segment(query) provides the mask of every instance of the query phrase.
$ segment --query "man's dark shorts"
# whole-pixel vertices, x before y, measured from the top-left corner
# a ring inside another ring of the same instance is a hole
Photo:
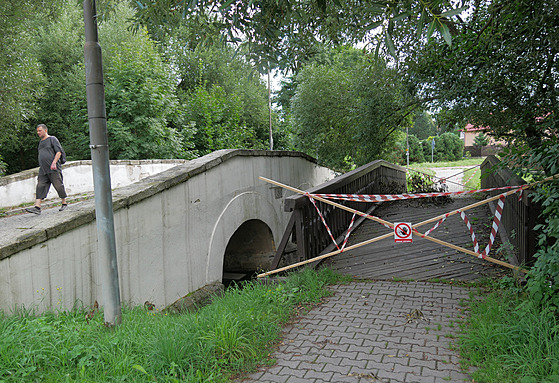
[[[66,198],[67,196],[63,183],[63,178],[61,172],[54,172],[46,174],[40,174],[38,177],[38,181],[36,189],[36,199],[42,199],[46,198],[51,184],[53,185],[58,194],[60,198]]]

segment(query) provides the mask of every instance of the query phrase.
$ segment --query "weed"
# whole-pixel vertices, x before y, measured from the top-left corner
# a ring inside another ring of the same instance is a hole
[[[455,335],[451,333],[448,333],[444,335],[446,337],[444,338],[448,338],[452,339],[456,338],[456,335]]]
[[[11,315],[0,314],[0,382],[67,382],[71,381],[90,382],[126,381],[145,382],[161,381],[170,382],[224,382],[240,372],[254,370],[257,365],[266,363],[268,355],[279,338],[282,324],[288,321],[298,307],[319,301],[330,293],[326,286],[339,280],[338,276],[329,270],[321,271],[304,270],[290,275],[285,281],[272,287],[255,282],[227,290],[223,296],[214,299],[213,303],[193,313],[164,315],[160,312],[150,311],[143,307],[123,307],[123,324],[111,330],[104,327],[102,312],[86,322],[84,315],[88,310],[80,308],[70,311],[47,312],[37,317],[32,310],[19,309]]]
[[[500,382],[516,382],[522,377],[521,382],[555,382],[559,376],[559,319],[553,311],[546,307],[538,306],[531,301],[522,299],[514,290],[505,289],[491,292],[482,300],[473,300],[470,304],[471,312],[459,342],[461,355],[468,359],[463,365],[472,365],[480,367],[471,376],[477,381]]]

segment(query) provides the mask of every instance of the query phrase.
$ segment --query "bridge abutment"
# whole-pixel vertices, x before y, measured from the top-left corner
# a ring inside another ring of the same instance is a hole
[[[319,185],[334,176],[329,169],[318,166],[312,158],[296,152],[232,150],[222,150],[175,167],[114,191],[113,195],[118,263],[122,301],[132,304],[154,303],[157,308],[167,307],[183,297],[206,286],[222,283],[224,267],[247,271],[260,266],[265,267],[269,252],[273,252],[285,229],[289,216],[283,208],[285,193],[257,179],[262,176],[295,185]],[[3,234],[0,238],[0,310],[9,312],[16,306],[34,308],[38,311],[53,309],[71,309],[76,302],[88,306],[96,300],[102,305],[97,249],[94,200],[90,199],[70,205],[68,210],[47,209],[39,216],[28,214],[0,219]]]

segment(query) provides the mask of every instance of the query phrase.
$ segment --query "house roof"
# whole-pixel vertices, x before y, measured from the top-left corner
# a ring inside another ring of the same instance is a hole
[[[458,130],[461,131],[468,132],[472,132],[488,130],[489,128],[490,127],[485,127],[475,126],[470,123],[468,123],[465,127],[465,128]]]

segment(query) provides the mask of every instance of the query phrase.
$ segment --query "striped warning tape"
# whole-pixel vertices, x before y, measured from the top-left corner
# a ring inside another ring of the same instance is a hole
[[[340,250],[340,248],[337,243],[333,236],[331,231],[324,218],[314,199],[309,193],[305,193],[305,194],[309,199],[312,203],[317,211],[330,237],[334,243],[337,249]]]
[[[354,223],[356,216],[356,214],[354,213],[351,221],[347,231],[342,245],[340,251],[343,251],[346,245],[348,240]]]
[[[460,215],[465,223],[470,233],[474,247],[474,252],[479,254],[479,258],[485,259],[487,257],[494,242],[498,231],[501,220],[506,195],[502,194],[499,198],[492,225],[489,241],[485,249],[480,254],[479,249],[479,244],[476,237],[475,233],[466,215],[463,211],[460,211]]]
[[[476,238],[475,233],[471,224],[469,220],[464,211],[460,211],[460,215],[463,220],[465,223],[470,233],[474,247],[474,252],[479,254],[479,245]]]
[[[485,249],[480,255],[481,258],[485,258],[489,253],[492,245],[496,237],[499,227],[502,215],[503,208],[506,195],[501,195],[497,204],[497,208],[496,208],[490,236],[488,244]]]
[[[346,194],[310,194],[311,196],[329,199],[343,200],[357,202],[377,202],[411,199],[433,197],[458,195],[494,191],[515,189],[522,190],[522,186],[504,186],[506,187],[491,188],[472,190],[465,191],[447,192],[420,193],[412,194],[407,193],[390,195],[386,194],[376,195]]]
[[[448,213],[440,219],[432,228],[425,232],[425,236],[426,234],[427,236],[433,231],[441,225],[451,214],[452,213]]]
[[[475,175],[480,168],[479,167],[477,168],[476,169],[468,179],[465,183],[464,181],[464,185],[467,185],[468,183]]]

